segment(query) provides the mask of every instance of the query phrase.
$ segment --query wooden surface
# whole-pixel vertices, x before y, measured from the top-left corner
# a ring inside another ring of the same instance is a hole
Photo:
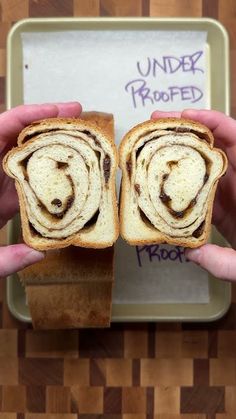
[[[0,399],[0,419],[91,419],[101,417],[108,419],[149,419],[153,418],[180,419],[236,419],[236,288],[233,286],[233,301],[229,312],[224,319],[212,324],[135,324],[115,325],[109,330],[37,332],[17,321],[10,315],[5,302],[5,282],[0,280]],[[230,0],[89,0],[0,0],[1,17],[0,30],[0,110],[4,111],[5,69],[5,46],[7,33],[13,23],[27,17],[66,16],[182,16],[205,16],[219,19],[229,31],[231,44],[231,75],[232,115],[236,117],[236,0]],[[1,242],[5,241],[5,233],[1,232]]]

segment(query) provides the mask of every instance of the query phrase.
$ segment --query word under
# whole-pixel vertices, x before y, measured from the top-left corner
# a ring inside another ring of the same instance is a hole
[[[150,76],[157,77],[159,73],[172,74],[178,72],[190,72],[194,74],[197,72],[204,72],[203,68],[201,68],[199,64],[199,59],[203,56],[203,51],[198,51],[189,55],[184,55],[179,57],[173,56],[163,56],[159,58],[152,58],[148,57],[141,61],[137,61],[136,66],[137,64],[137,69],[139,73],[142,77],[146,77]]]

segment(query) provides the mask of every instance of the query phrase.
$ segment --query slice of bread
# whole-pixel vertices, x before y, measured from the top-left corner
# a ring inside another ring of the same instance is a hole
[[[117,166],[117,153],[114,141],[113,119],[112,115],[93,112],[84,115],[84,119],[66,118],[55,118],[38,121],[27,127],[21,132],[18,138],[18,147],[12,149],[4,158],[3,166],[6,173],[14,179],[19,198],[24,242],[30,246],[38,250],[61,248],[71,245],[83,247],[100,248],[110,247],[116,241],[119,232],[115,185],[115,178]],[[93,117],[94,123],[90,122]]]
[[[198,247],[206,242],[210,231],[213,203],[215,193],[219,178],[224,174],[227,168],[227,159],[223,151],[213,147],[214,143],[213,135],[207,127],[193,121],[175,118],[167,118],[156,120],[150,120],[136,126],[125,135],[121,143],[119,151],[122,174],[121,200],[120,207],[120,229],[122,237],[131,245],[139,245],[157,243],[165,243],[189,247]]]

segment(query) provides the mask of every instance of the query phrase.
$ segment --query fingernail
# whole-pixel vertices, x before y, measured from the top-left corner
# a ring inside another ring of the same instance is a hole
[[[199,263],[199,260],[201,251],[198,247],[197,249],[186,249],[185,254],[187,259],[196,263]]]
[[[66,106],[76,105],[80,105],[80,103],[76,101],[71,101],[69,102],[63,102],[57,103],[58,106],[62,105],[63,106],[67,105]]]
[[[44,260],[45,254],[42,252],[40,252],[35,250],[31,250],[25,255],[24,260],[25,262],[30,264],[31,263],[35,263],[41,261],[43,258]]]
[[[158,115],[161,111],[156,110],[152,112],[151,117],[152,118],[156,116],[157,115],[158,117]]]
[[[191,114],[193,117],[196,113],[196,109],[193,109],[189,108],[191,109],[186,109],[182,112],[182,116],[183,115],[187,114],[187,116],[191,117]]]
[[[55,104],[51,103],[41,103],[43,104],[34,105],[37,106],[39,108],[43,107],[44,111],[48,111],[49,112],[53,110],[56,110],[57,109]]]

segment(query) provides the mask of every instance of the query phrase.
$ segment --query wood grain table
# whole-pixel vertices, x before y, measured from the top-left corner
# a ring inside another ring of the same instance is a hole
[[[199,324],[162,324],[156,323],[114,325],[108,330],[94,330],[42,332],[34,332],[30,327],[15,320],[8,311],[5,298],[5,280],[0,280],[0,419],[94,419],[99,417],[107,419],[142,419],[146,418],[187,419],[236,419],[236,287],[233,286],[232,306],[225,318],[215,323]],[[5,110],[5,54],[6,36],[13,23],[25,17],[76,16],[101,16],[212,17],[223,23],[229,32],[231,45],[231,113],[236,118],[236,0],[82,0],[0,0],[0,111]],[[6,241],[5,229],[0,236],[1,244]]]

